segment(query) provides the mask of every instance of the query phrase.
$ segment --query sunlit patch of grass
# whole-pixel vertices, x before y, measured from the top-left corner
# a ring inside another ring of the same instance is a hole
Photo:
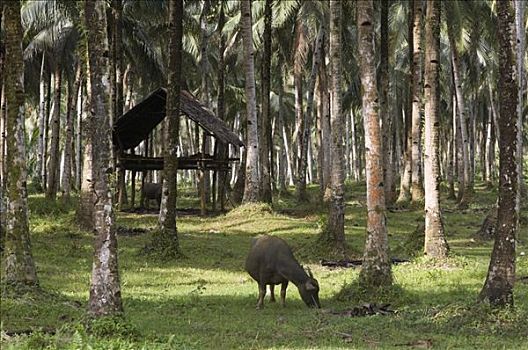
[[[32,242],[42,290],[49,294],[17,297],[3,294],[1,306],[2,348],[137,349],[286,349],[389,348],[423,342],[437,348],[527,348],[528,338],[524,321],[528,318],[528,282],[518,281],[515,293],[516,308],[498,312],[475,302],[487,272],[493,242],[474,241],[473,235],[486,214],[484,209],[494,203],[496,194],[477,186],[474,202],[466,211],[456,211],[456,202],[443,200],[444,218],[451,255],[447,261],[437,262],[415,255],[410,262],[393,266],[394,286],[376,293],[364,291],[358,283],[359,268],[333,269],[320,266],[320,259],[328,256],[324,246],[318,239],[328,208],[318,200],[318,186],[309,186],[311,201],[299,204],[294,196],[284,196],[272,205],[257,205],[242,207],[224,215],[202,217],[187,215],[178,218],[178,232],[185,259],[159,260],[140,254],[157,222],[156,214],[117,213],[117,226],[146,229],[146,233],[132,236],[118,236],[122,292],[126,322],[105,321],[90,328],[85,315],[93,253],[93,234],[78,229],[75,224],[74,204],[52,206],[40,196],[30,197]],[[244,263],[252,237],[260,234],[272,234],[286,239],[300,262],[310,268],[319,282],[322,310],[307,309],[293,284],[289,286],[285,309],[278,303],[272,304],[266,299],[264,310],[256,311],[257,285],[244,270]],[[361,256],[366,234],[365,184],[346,183],[345,239],[357,258]],[[419,207],[386,212],[391,256],[407,257],[401,247],[417,225],[423,222],[423,211]],[[374,302],[382,304],[390,303],[396,314],[353,318],[335,315],[331,313]],[[525,242],[520,242],[517,263],[517,276],[528,276],[528,250]],[[198,207],[194,189],[182,189],[179,207]],[[14,336],[13,332],[21,329],[34,330],[30,335]]]

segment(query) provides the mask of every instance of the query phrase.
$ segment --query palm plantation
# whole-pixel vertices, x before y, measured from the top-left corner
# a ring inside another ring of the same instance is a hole
[[[389,348],[400,346],[434,348],[524,348],[528,342],[525,325],[528,310],[526,206],[527,147],[526,31],[528,20],[523,1],[366,0],[362,1],[207,0],[113,1],[15,0],[2,2],[0,46],[1,96],[0,131],[0,240],[1,264],[0,345],[9,349],[40,348]],[[243,265],[257,235],[280,236],[290,246],[262,246],[258,309],[254,309],[257,287]],[[273,285],[282,284],[281,303],[274,303]]]

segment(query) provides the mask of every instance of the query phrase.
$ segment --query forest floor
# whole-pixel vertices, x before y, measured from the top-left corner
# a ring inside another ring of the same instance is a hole
[[[1,348],[5,350],[51,348],[80,349],[302,349],[378,348],[528,349],[528,209],[523,211],[524,229],[520,232],[517,253],[517,282],[515,288],[515,309],[495,310],[476,302],[488,268],[492,242],[479,240],[474,235],[496,199],[496,191],[477,186],[473,203],[468,210],[457,210],[454,201],[443,198],[444,219],[451,256],[446,262],[439,264],[414,254],[408,238],[423,219],[423,210],[407,209],[387,212],[391,257],[410,259],[408,263],[393,265],[395,286],[375,294],[365,291],[357,284],[359,268],[330,268],[321,266],[320,259],[335,259],[331,251],[322,247],[317,238],[325,222],[326,209],[316,197],[317,187],[310,187],[311,203],[297,204],[292,196],[276,198],[273,207],[263,205],[243,206],[225,214],[199,217],[191,210],[178,218],[178,230],[184,258],[170,261],[142,253],[150,238],[148,231],[156,227],[156,214],[117,213],[119,253],[124,319],[88,320],[86,314],[92,257],[93,234],[76,229],[73,206],[48,202],[38,195],[30,196],[32,244],[41,288],[39,292],[23,290],[9,294],[2,284],[1,315]],[[295,287],[289,284],[286,307],[266,302],[264,310],[256,310],[257,285],[243,269],[252,236],[265,233],[280,236],[290,243],[299,261],[310,268],[319,282],[322,310],[309,309],[303,304]],[[360,258],[365,238],[366,212],[365,184],[347,184],[346,232],[351,258]],[[378,306],[389,304],[393,313],[380,312],[371,316],[354,316],[367,303]],[[185,188],[180,192],[179,207],[197,208],[196,194]]]

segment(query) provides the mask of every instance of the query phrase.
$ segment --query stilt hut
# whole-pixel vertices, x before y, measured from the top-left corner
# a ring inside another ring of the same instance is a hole
[[[150,94],[123,115],[115,122],[113,130],[113,142],[117,157],[117,165],[123,177],[126,169],[132,172],[132,188],[135,188],[135,175],[138,171],[144,174],[149,171],[162,170],[164,165],[164,157],[149,157],[145,155],[134,154],[134,149],[142,142],[148,139],[153,130],[163,121],[166,115],[166,89],[160,88]],[[222,171],[227,172],[230,167],[230,163],[239,161],[239,158],[219,156],[217,149],[219,144],[232,145],[239,148],[245,145],[236,134],[230,130],[226,123],[218,118],[208,109],[204,106],[188,91],[182,89],[180,97],[180,113],[194,122],[208,135],[216,139],[213,155],[205,152],[197,152],[191,155],[178,157],[178,169],[198,170],[203,178],[205,172],[211,171],[216,172]],[[201,211],[205,214],[205,189],[201,187]],[[134,206],[134,191],[132,191],[132,206]],[[206,181],[200,181],[202,187]],[[142,186],[145,180],[142,176]]]

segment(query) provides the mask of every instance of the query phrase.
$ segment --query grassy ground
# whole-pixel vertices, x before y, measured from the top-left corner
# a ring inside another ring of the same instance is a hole
[[[22,348],[123,349],[247,349],[427,348],[528,349],[528,284],[525,279],[515,285],[515,309],[493,310],[476,302],[487,271],[492,243],[475,240],[474,235],[497,194],[479,187],[473,204],[468,210],[457,211],[452,201],[443,200],[446,228],[452,256],[446,263],[436,264],[419,257],[410,256],[406,239],[423,219],[422,210],[405,210],[387,213],[392,256],[413,259],[408,263],[394,266],[395,287],[376,294],[366,293],[356,284],[359,269],[330,269],[320,266],[319,260],[329,255],[316,239],[324,223],[326,210],[315,198],[316,188],[309,189],[314,197],[311,203],[297,204],[291,196],[277,199],[273,208],[262,206],[241,207],[223,215],[202,218],[191,215],[180,216],[178,226],[182,249],[186,258],[176,261],[166,261],[141,255],[141,250],[149,241],[149,234],[119,237],[119,257],[125,320],[109,319],[93,322],[85,317],[92,257],[92,234],[76,229],[72,207],[49,203],[39,196],[30,197],[32,243],[42,291],[3,292],[1,308],[2,349]],[[256,311],[257,284],[242,270],[251,237],[263,233],[277,235],[287,240],[302,263],[310,267],[320,284],[321,310],[308,309],[303,304],[294,286],[289,287],[286,308],[268,302],[263,310]],[[346,237],[352,255],[360,256],[365,237],[365,187],[357,184],[347,186]],[[331,313],[374,302],[391,304],[394,314],[362,317],[348,317]],[[120,213],[117,224],[122,227],[152,229],[156,224],[156,216]],[[525,223],[518,248],[517,276],[528,276],[528,234]],[[182,191],[181,207],[197,206],[193,193]]]

